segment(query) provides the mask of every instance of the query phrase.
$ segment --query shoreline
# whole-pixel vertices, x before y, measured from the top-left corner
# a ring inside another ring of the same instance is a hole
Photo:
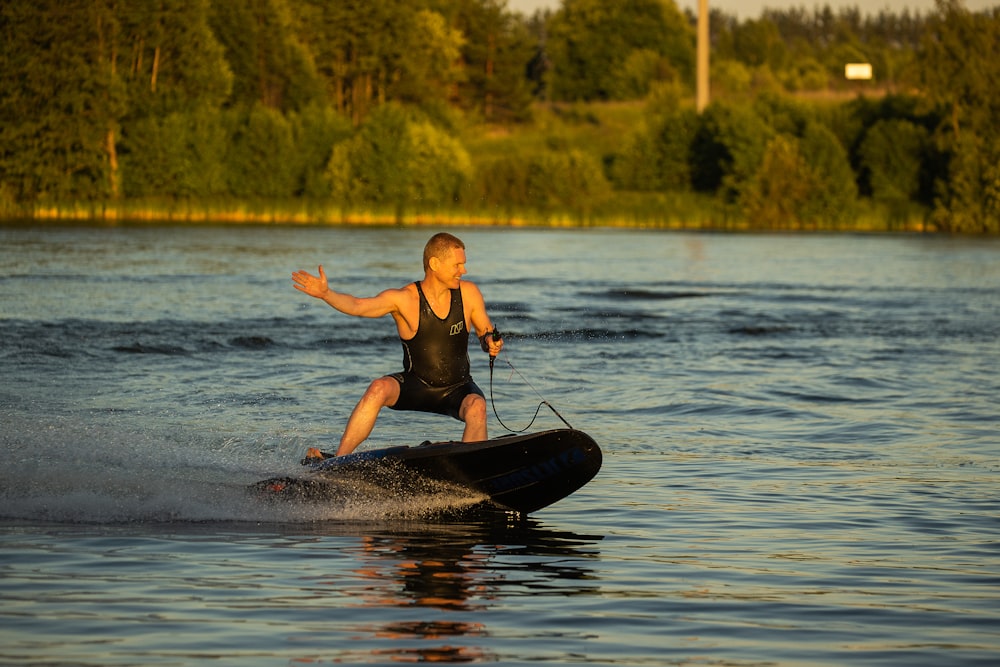
[[[377,209],[342,209],[307,203],[287,206],[255,206],[251,204],[239,204],[212,206],[184,205],[169,206],[123,205],[111,206],[99,203],[40,206],[28,211],[0,213],[0,226],[14,226],[54,224],[72,224],[104,226],[172,225],[299,226],[390,227],[420,227],[433,226],[462,227],[563,228],[572,229],[595,228],[704,232],[765,233],[860,233],[953,234],[941,231],[932,223],[919,218],[893,223],[871,214],[862,215],[852,224],[827,225],[817,224],[766,226],[728,217],[720,221],[709,214],[694,219],[677,215],[615,215],[611,213],[576,214],[565,212],[526,211],[485,213],[481,212],[416,211],[399,214]]]

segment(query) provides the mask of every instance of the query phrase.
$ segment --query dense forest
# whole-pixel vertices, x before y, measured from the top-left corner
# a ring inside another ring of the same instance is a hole
[[[509,11],[504,0],[6,0],[0,7],[0,218],[57,217],[278,220],[356,222],[468,221],[496,224],[595,224],[727,229],[914,230],[1000,234],[1000,8],[972,13],[958,0],[940,0],[929,14],[829,9],[766,10],[759,18],[742,20],[711,10],[711,104],[695,110],[696,16],[680,11],[673,0],[563,0],[558,10],[526,16]],[[874,76],[866,81],[845,78],[848,63],[870,63]]]

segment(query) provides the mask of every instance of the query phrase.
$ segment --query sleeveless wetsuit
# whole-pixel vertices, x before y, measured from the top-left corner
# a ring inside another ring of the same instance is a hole
[[[468,351],[469,333],[465,325],[464,305],[460,289],[451,290],[450,310],[446,318],[439,318],[433,311],[422,290],[419,282],[414,282],[420,299],[418,328],[415,335],[407,341],[402,339],[404,372],[389,375],[400,383],[400,396],[392,408],[398,410],[414,410],[444,414],[459,419],[459,412],[463,399],[470,394],[485,395],[471,378]]]

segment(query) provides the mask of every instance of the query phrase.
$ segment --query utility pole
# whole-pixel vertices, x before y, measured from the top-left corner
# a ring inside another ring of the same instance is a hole
[[[703,111],[709,102],[709,0],[698,0],[697,41],[697,63],[696,108],[699,113]]]

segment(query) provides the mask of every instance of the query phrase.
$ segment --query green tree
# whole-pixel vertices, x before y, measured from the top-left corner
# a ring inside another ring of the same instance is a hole
[[[803,157],[796,139],[787,135],[776,135],[767,145],[762,158],[759,170],[742,185],[740,202],[745,216],[753,227],[761,229],[792,230],[804,228],[807,218],[805,211],[816,188],[815,176]]]
[[[403,169],[408,175],[407,200],[417,206],[443,206],[459,201],[465,188],[472,179],[471,159],[459,140],[427,121],[409,123],[409,141],[411,148]]]
[[[983,140],[964,132],[951,147],[951,158],[949,163],[950,177],[946,185],[942,185],[942,192],[932,217],[937,227],[945,231],[967,233],[1000,233],[1000,139],[995,134]]]
[[[328,168],[328,173],[334,198],[349,205],[365,203],[388,204],[393,206],[398,214],[402,215],[408,185],[401,167],[411,149],[407,113],[399,105],[387,104],[375,110],[360,128],[358,134],[350,140],[335,146]]]
[[[323,97],[325,92],[311,55],[299,39],[294,27],[289,2],[295,0],[249,0],[245,2],[215,2],[211,4],[210,22],[212,31],[224,48],[227,62],[233,73],[233,83],[230,98],[230,104],[248,106],[257,103],[283,111],[300,109]]]
[[[632,51],[614,74],[610,91],[611,97],[617,99],[634,99],[646,97],[656,85],[679,80],[677,73],[666,58],[652,49],[645,48]]]
[[[425,2],[406,0],[381,0],[375,3],[364,0],[298,0],[295,10],[296,29],[312,53],[317,70],[324,79],[329,100],[337,110],[350,116],[358,126],[375,106],[391,101],[399,101],[420,106],[434,106],[442,99],[450,99],[463,71],[456,65],[463,40],[461,32],[450,27],[437,12],[428,9]]]
[[[786,67],[782,75],[782,79],[786,88],[790,91],[819,91],[828,88],[833,76],[814,58],[806,57],[801,59],[795,58],[790,66]]]
[[[745,97],[749,95],[753,79],[751,70],[745,64],[733,59],[724,59],[714,58],[710,63],[712,95],[717,98],[721,96],[730,97]]]
[[[351,138],[353,128],[349,120],[324,103],[315,102],[299,111],[290,113],[288,117],[292,132],[295,151],[292,157],[298,177],[294,195],[317,199],[330,197],[330,184],[325,172],[332,155],[334,146]]]
[[[433,204],[445,204],[459,199],[463,185],[471,179],[471,161],[466,151],[458,141],[423,119],[415,119],[400,105],[390,103],[376,108],[352,139],[335,146],[327,170],[333,197],[349,207],[366,203],[391,207],[399,221],[406,210]]]
[[[229,193],[224,159],[228,145],[227,127],[221,111],[204,105],[185,111],[178,111],[162,116],[150,116],[138,119],[129,124],[122,138],[122,160],[123,188],[126,196],[177,199],[202,199],[224,197]]]
[[[973,14],[966,9],[960,0],[936,0],[937,14],[929,20],[918,56],[921,89],[932,101],[946,109],[946,128],[953,137],[958,137],[965,130],[976,132],[994,125],[1000,114],[1000,16],[996,13]]]
[[[619,189],[642,191],[685,191],[691,189],[691,166],[692,148],[699,123],[697,113],[694,109],[675,103],[667,108],[651,115],[625,138],[622,150],[615,156],[610,169],[612,180]]]
[[[812,179],[813,190],[806,205],[801,209],[804,220],[818,225],[840,227],[852,219],[857,208],[858,190],[856,176],[850,165],[847,151],[830,129],[817,121],[808,121],[803,130],[799,145],[803,158],[808,166]]]
[[[814,120],[814,112],[811,106],[785,94],[766,93],[758,96],[753,100],[752,107],[760,119],[775,131],[801,137],[809,124]]]
[[[440,101],[455,98],[455,88],[465,75],[460,65],[465,38],[460,30],[451,27],[440,13],[427,9],[420,9],[412,16],[410,29],[403,34],[404,39],[388,88],[388,99],[424,107],[437,105]]]
[[[115,7],[121,26],[116,68],[125,83],[128,109],[121,119],[122,135],[121,144],[128,157],[122,161],[123,169],[139,169],[138,175],[123,173],[123,180],[128,181],[132,192],[190,197],[224,193],[224,178],[219,178],[222,153],[215,150],[223,139],[217,113],[229,95],[233,79],[223,48],[209,27],[209,0],[162,0],[156,3],[119,4]],[[160,183],[164,189],[149,193],[151,183]],[[155,162],[157,154],[178,162]],[[159,169],[165,173],[158,175],[152,173]]]
[[[351,117],[355,125],[359,125],[374,104],[385,100],[389,74],[392,69],[395,46],[401,42],[406,20],[413,14],[400,0],[372,3],[361,0],[341,0],[335,3],[324,0],[300,0],[295,9],[296,28],[313,55],[317,70],[325,82],[328,98],[336,110]]]
[[[870,128],[881,121],[906,120],[931,132],[940,124],[940,113],[930,105],[924,97],[914,94],[892,94],[881,97],[858,96],[847,103],[832,108],[831,119],[831,127],[836,126],[835,131],[843,144],[848,147],[856,158],[858,149]],[[855,170],[861,171],[860,159],[854,159]]]
[[[300,180],[295,157],[297,152],[290,122],[281,113],[259,102],[248,109],[229,110],[225,115],[230,125],[225,162],[229,195],[243,199],[287,199],[294,195]]]
[[[125,99],[118,61],[120,25],[114,13],[115,3],[90,0],[10,0],[0,5],[0,179],[9,198],[21,202],[98,199],[119,194],[119,181],[116,145],[119,119],[125,110]]]
[[[863,176],[867,181],[873,200],[884,206],[888,212],[891,225],[904,222],[924,199],[924,194],[931,143],[929,132],[923,127],[901,117],[877,121],[866,133],[858,149]]]
[[[536,51],[536,43],[522,19],[507,10],[505,0],[442,0],[437,8],[465,37],[461,56],[465,73],[457,83],[458,103],[464,110],[478,112],[486,122],[523,121],[529,119],[532,96],[527,69]]]
[[[767,145],[758,169],[741,184],[739,201],[748,220],[754,227],[768,229],[802,229],[837,228],[850,219],[856,207],[857,189],[853,172],[849,165],[845,149],[827,128],[816,122],[807,122],[801,137],[783,133],[774,136]]]
[[[785,67],[787,56],[787,49],[775,23],[767,19],[750,19],[735,27],[732,32],[732,46],[734,54],[740,61],[751,67],[767,66],[774,71],[779,71]]]
[[[155,3],[138,3],[125,5],[117,12],[122,24],[122,42],[118,55],[122,59],[121,74],[127,82],[129,110],[128,117],[161,116],[203,105],[219,109],[229,96],[234,78],[225,57],[225,52],[209,25],[209,0],[160,0]]]
[[[736,201],[744,183],[750,180],[760,165],[768,145],[775,132],[758,114],[753,108],[740,104],[713,102],[700,114],[692,143],[691,175],[693,188],[697,191],[718,194],[724,202],[732,203]]]
[[[937,131],[938,147],[949,156],[947,178],[939,182],[934,218],[939,227],[953,231],[992,231],[1000,229],[1000,212],[996,166],[1000,160],[1000,143],[996,122],[1000,115],[1000,13],[995,11],[976,14],[969,12],[959,0],[937,0],[937,13],[929,21],[917,58],[922,89],[929,100],[943,110],[943,120]]]
[[[634,71],[641,59],[649,62],[649,53],[656,53],[686,83],[694,80],[694,35],[691,27],[671,0],[622,0],[615,2],[600,0],[564,0],[561,9],[554,14],[548,24],[547,52],[552,64],[549,86],[552,98],[558,100],[601,100],[614,99],[648,88],[633,83],[623,88],[619,79],[631,67]],[[635,51],[649,52],[631,65],[627,64]],[[651,74],[663,67],[658,62]]]
[[[199,105],[189,110],[172,112],[163,116],[149,116],[137,119],[130,123],[122,139],[123,186],[126,197],[201,199],[224,197],[229,194],[229,182],[224,158],[228,148],[228,129],[223,112],[207,105]]]
[[[861,164],[866,173],[874,199],[889,202],[918,200],[921,192],[924,163],[930,143],[930,136],[926,129],[908,120],[896,118],[880,120],[869,128],[859,148]]]

